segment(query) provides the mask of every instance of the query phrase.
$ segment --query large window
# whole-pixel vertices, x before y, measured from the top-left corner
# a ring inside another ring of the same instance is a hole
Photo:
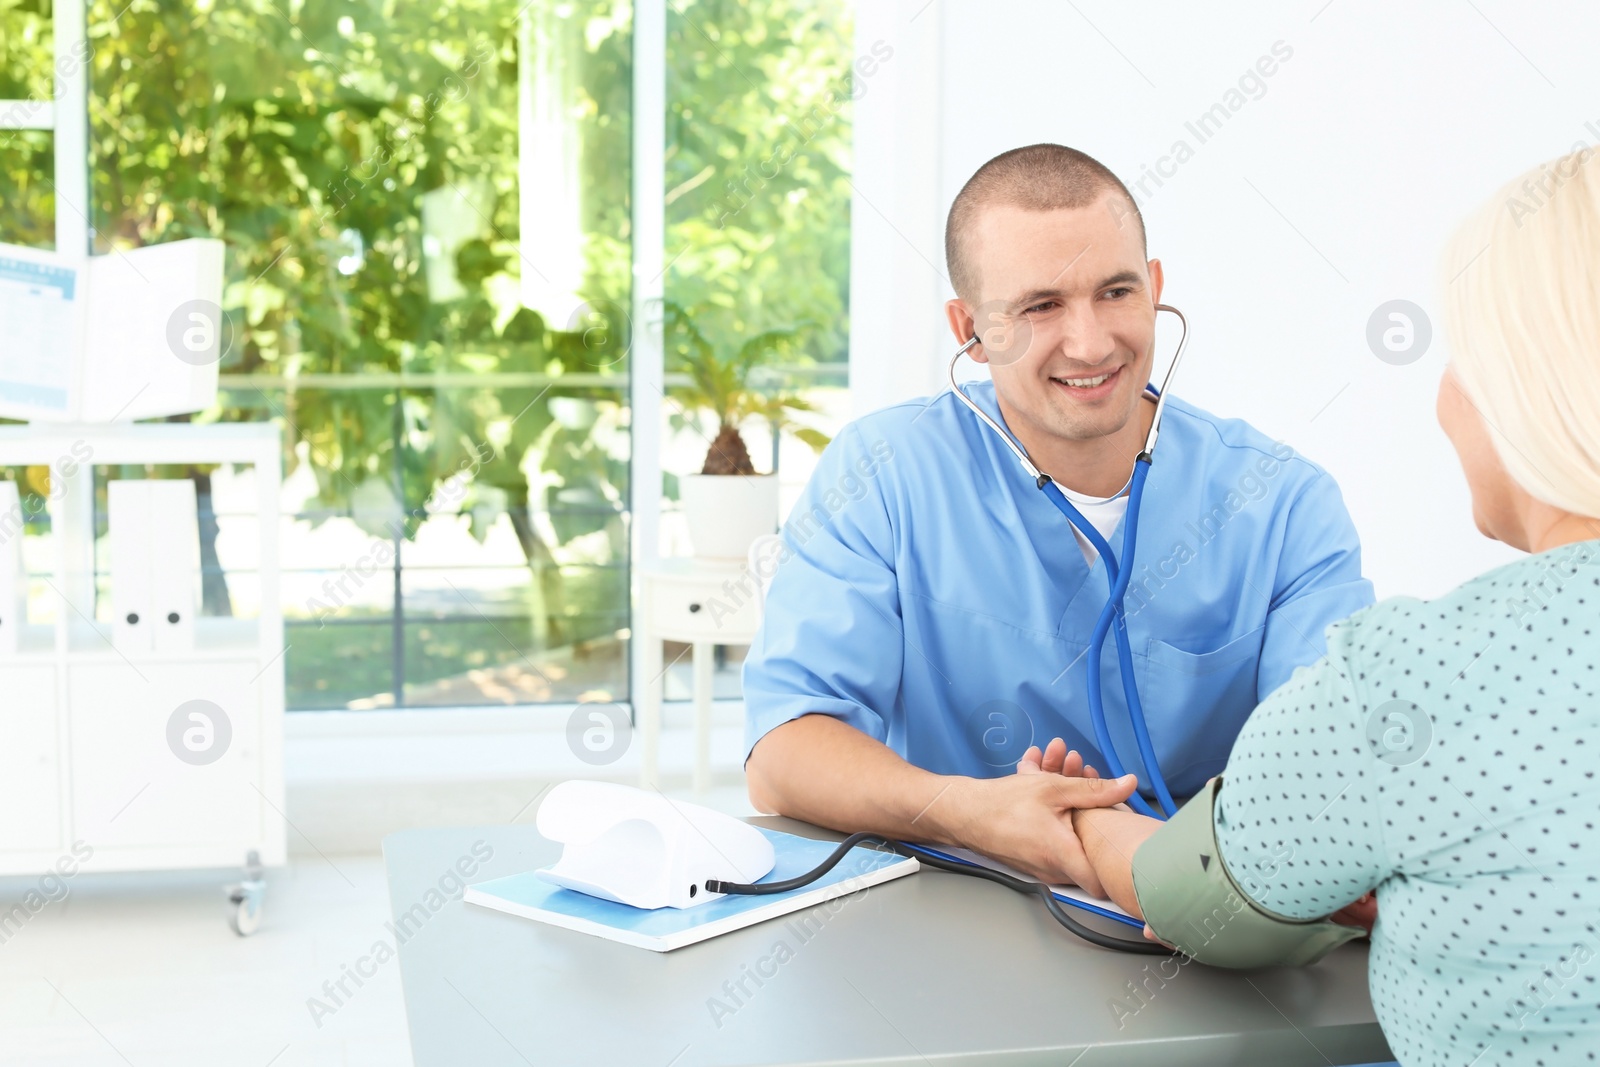
[[[623,0],[447,0],[432,4],[281,4],[268,0],[91,0],[88,14],[90,225],[97,254],[203,235],[225,241],[228,330],[217,405],[193,420],[274,420],[284,428],[285,524],[281,539],[289,707],[303,709],[559,702],[628,697],[632,231],[633,6]],[[688,311],[719,346],[773,327],[796,326],[804,337],[756,375],[759,388],[818,396],[822,424],[844,384],[848,267],[849,27],[843,2],[705,0],[668,5],[665,300]],[[256,610],[247,472],[197,468],[161,474],[193,477],[201,500],[205,612],[250,615]],[[51,131],[0,128],[0,240],[48,247],[54,238]],[[48,0],[0,4],[0,99],[50,99],[51,42]],[[668,363],[663,415],[678,415],[662,439],[669,514],[676,470],[697,469],[695,416],[671,403],[678,369]],[[809,470],[810,448],[751,428],[752,451],[796,482]]]
[[[669,5],[666,155],[666,300],[690,318],[715,351],[728,354],[764,331],[794,331],[794,341],[764,358],[751,376],[754,387],[771,394],[797,394],[816,411],[796,415],[796,426],[831,431],[845,418],[848,325],[853,4],[846,0],[703,0],[695,4]],[[757,419],[743,430],[756,467],[780,473],[788,505],[815,465],[812,446]],[[715,427],[686,411],[669,387],[664,467],[670,474],[699,470]],[[686,551],[687,541],[669,509],[664,529],[668,552]],[[685,379],[668,345],[668,385]]]
[[[758,417],[745,423],[740,433],[756,470],[778,474],[785,513],[815,467],[815,448],[846,419],[852,77],[852,4],[845,0],[705,0],[668,8],[665,173],[665,302],[705,343],[712,357],[736,364],[741,347],[753,337],[779,335],[785,341],[761,354],[749,376],[750,386],[770,398],[793,397],[799,410],[784,410],[786,427]],[[693,407],[692,369],[679,358],[687,349],[669,327],[666,349],[667,394],[663,407],[663,465],[670,499],[663,507],[662,551],[678,555],[692,548],[682,513],[676,508],[676,474],[699,472],[717,438],[716,420]],[[718,697],[737,697],[743,649],[719,649],[713,684]],[[669,650],[668,697],[689,695],[689,663]]]

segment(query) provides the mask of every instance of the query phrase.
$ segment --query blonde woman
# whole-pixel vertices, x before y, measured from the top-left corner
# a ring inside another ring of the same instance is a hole
[[[1458,231],[1443,260],[1443,313],[1453,358],[1439,389],[1437,413],[1470,485],[1475,523],[1482,533],[1530,554],[1433,601],[1392,598],[1328,628],[1328,657],[1297,672],[1252,713],[1225,769],[1166,825],[1116,809],[1080,809],[1073,823],[1110,898],[1146,919],[1148,933],[1205,962],[1234,966],[1311,962],[1360,931],[1324,918],[1376,893],[1370,972],[1373,1005],[1394,1053],[1405,1067],[1588,1064],[1600,1059],[1600,390],[1600,154],[1584,150],[1512,181]],[[1019,770],[1059,769],[1063,746],[1054,745]]]

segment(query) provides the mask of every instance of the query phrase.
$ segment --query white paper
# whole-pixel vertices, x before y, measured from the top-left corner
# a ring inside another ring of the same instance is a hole
[[[0,244],[0,416],[68,418],[71,414],[74,370],[81,355],[84,327],[83,271],[81,267],[51,253]]]
[[[967,849],[940,846],[937,851],[967,862],[976,864],[1007,874],[1024,881],[1036,884],[1041,880],[1016,870],[1002,863]],[[1048,888],[1056,895],[1091,905],[1097,908],[1130,918],[1134,917],[1114,902],[1091,895],[1075,885],[1065,884],[1051,884]]]
[[[93,257],[89,260],[90,298],[84,346],[86,373],[80,419],[86,422],[120,421],[201,411],[214,402],[222,346],[232,343],[232,330],[221,319],[224,245],[218,240],[190,239]]]

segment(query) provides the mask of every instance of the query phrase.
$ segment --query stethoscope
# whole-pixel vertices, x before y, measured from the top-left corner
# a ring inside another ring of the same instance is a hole
[[[1090,637],[1087,692],[1089,709],[1097,743],[1114,778],[1126,773],[1110,737],[1104,709],[1100,666],[1107,633],[1114,633],[1123,688],[1137,746],[1163,813],[1156,813],[1136,790],[1127,800],[1131,808],[1155,819],[1171,816],[1177,809],[1160,770],[1150,740],[1134,675],[1124,612],[1124,600],[1132,575],[1141,502],[1172,381],[1187,344],[1187,322],[1181,311],[1160,303],[1154,309],[1177,315],[1183,330],[1177,349],[1156,396],[1156,411],[1141,454],[1137,456],[1127,484],[1105,499],[1077,496],[1078,502],[1091,506],[1108,503],[1127,493],[1122,556],[1120,564],[1106,541],[1049,475],[1042,472],[1017,440],[964,393],[955,377],[956,362],[981,341],[975,336],[959,348],[950,360],[948,371],[949,384],[956,397],[1005,443],[1049,500],[1092,545],[1106,565],[1110,593]]]

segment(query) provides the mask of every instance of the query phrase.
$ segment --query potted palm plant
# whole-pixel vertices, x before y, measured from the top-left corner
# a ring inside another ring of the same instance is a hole
[[[696,556],[743,558],[754,539],[775,530],[778,518],[777,473],[758,474],[740,429],[752,418],[765,418],[775,433],[785,430],[819,452],[831,439],[819,430],[792,424],[791,413],[814,411],[814,405],[792,390],[765,391],[751,387],[757,371],[797,351],[809,322],[762,331],[731,349],[714,345],[697,324],[693,313],[668,301],[664,306],[663,332],[668,368],[688,375],[688,384],[673,386],[668,393],[683,408],[674,425],[692,425],[696,415],[709,415],[716,423],[701,471],[679,477],[679,492]]]

